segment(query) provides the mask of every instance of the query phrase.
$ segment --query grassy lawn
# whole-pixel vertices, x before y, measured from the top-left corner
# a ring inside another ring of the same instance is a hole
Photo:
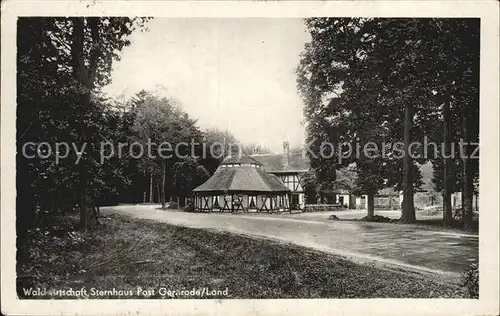
[[[81,233],[74,230],[71,219],[67,219],[54,230],[41,229],[33,233],[28,244],[18,251],[18,296],[26,298],[70,298],[44,293],[36,297],[25,294],[24,290],[37,287],[48,290],[85,288],[89,295],[91,287],[101,290],[122,290],[119,294],[105,293],[88,298],[154,298],[171,297],[158,292],[160,288],[175,290],[207,289],[220,291],[204,298],[354,298],[387,297],[417,298],[440,297],[464,297],[465,291],[461,287],[433,278],[399,273],[356,264],[331,255],[311,251],[301,247],[264,240],[257,240],[227,233],[178,227],[146,220],[139,220],[113,214],[100,219],[102,225],[93,233]],[[184,296],[181,298],[201,298],[198,296]],[[138,287],[144,290],[138,293]]]

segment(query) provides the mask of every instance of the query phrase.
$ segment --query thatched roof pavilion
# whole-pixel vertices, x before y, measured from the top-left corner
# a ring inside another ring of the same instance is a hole
[[[246,155],[239,154],[234,156],[227,157],[221,164],[214,174],[204,183],[193,190],[195,197],[194,201],[196,210],[207,211],[217,210],[220,211],[265,211],[286,210],[289,206],[289,196],[290,190],[283,184],[279,178],[264,171],[260,162]]]

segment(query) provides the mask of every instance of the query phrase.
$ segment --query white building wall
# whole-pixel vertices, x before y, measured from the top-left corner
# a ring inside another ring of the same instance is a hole
[[[355,205],[357,209],[366,209],[367,207],[367,196],[365,195],[361,195],[363,196],[356,197]]]
[[[336,203],[340,203],[341,197],[343,198],[342,206],[344,206],[349,207],[350,203],[350,198],[352,197],[348,194],[337,194],[336,197]]]
[[[305,194],[303,193],[299,193],[298,196],[300,208],[303,209],[305,206]]]

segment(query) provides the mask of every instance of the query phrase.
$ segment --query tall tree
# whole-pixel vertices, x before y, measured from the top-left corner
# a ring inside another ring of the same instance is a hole
[[[478,175],[478,170],[479,156],[475,157],[472,156],[477,147],[474,143],[478,144],[479,138],[479,62],[480,40],[480,19],[466,19],[461,21],[459,29],[460,38],[459,55],[464,62],[461,74],[457,81],[459,88],[457,95],[457,100],[462,107],[463,123],[462,131],[465,144],[463,159],[463,194],[464,228],[472,231],[474,183]]]
[[[190,197],[192,190],[207,180],[210,176],[207,170],[203,166],[199,164],[197,160],[191,157],[182,160],[175,163],[173,167],[173,173],[172,178],[173,190],[176,192],[177,196],[184,197]]]
[[[437,189],[443,193],[443,220],[445,225],[451,225],[453,221],[451,207],[451,192],[463,191],[464,225],[469,230],[472,224],[472,197],[474,193],[473,188],[478,176],[478,159],[470,157],[476,146],[469,145],[464,147],[462,151],[459,145],[461,139],[464,143],[478,142],[479,132],[479,99],[478,95],[479,87],[479,42],[480,28],[478,19],[433,19],[434,31],[434,38],[428,41],[434,50],[432,56],[433,61],[432,66],[435,75],[429,85],[434,91],[441,106],[438,111],[439,115],[433,118],[435,126],[442,127],[442,132],[431,127],[431,134],[435,134],[434,139],[441,141],[446,148],[446,153],[433,161],[435,168],[435,176],[433,180]]]
[[[378,145],[378,157],[372,158],[363,154],[351,153],[340,163],[340,158],[349,148],[339,148],[334,155],[311,155],[312,167],[318,172],[318,178],[333,181],[336,174],[334,170],[345,164],[357,162],[359,177],[374,180],[360,182],[365,188],[366,193],[373,195],[391,179],[400,179],[405,197],[401,219],[402,223],[415,221],[415,211],[413,205],[414,182],[419,179],[414,177],[414,161],[409,152],[409,145],[416,128],[413,121],[416,114],[414,103],[422,99],[420,87],[412,82],[417,76],[413,63],[417,63],[417,57],[414,53],[408,54],[419,45],[415,38],[419,33],[412,29],[411,21],[401,20],[312,18],[305,21],[312,38],[306,46],[298,70],[298,85],[306,105],[305,112],[309,142],[314,153],[320,153],[322,144],[326,141],[331,144],[354,143],[361,141],[362,146],[372,142]],[[387,168],[385,158],[380,155],[382,145],[381,141],[391,141],[395,143],[403,139],[403,169],[404,177],[400,178],[397,172],[387,174],[386,169],[395,170],[395,168]],[[370,206],[370,214],[374,211]]]
[[[159,200],[164,208],[166,204],[166,194],[169,190],[171,194],[176,193],[173,189],[172,183],[173,171],[173,166],[187,157],[199,155],[202,149],[200,145],[202,141],[202,134],[196,126],[196,121],[189,118],[188,114],[184,112],[180,106],[175,100],[157,96],[151,93],[144,96],[144,103],[135,109],[135,119],[133,127],[134,135],[131,139],[141,144],[144,149],[150,151],[141,155],[141,169],[150,174],[150,186],[154,177],[160,186],[159,195]],[[149,193],[153,194],[153,189],[150,188]]]
[[[238,150],[240,143],[232,133],[226,130],[225,131],[214,128],[210,128],[203,131],[203,141],[205,145],[204,151],[200,160],[200,164],[204,166],[209,173],[209,174],[213,174],[216,170],[222,161],[227,155],[230,151],[234,150]]]
[[[433,140],[442,142],[451,152],[451,143],[462,138],[467,142],[476,141],[478,137],[478,109],[479,21],[475,19],[350,19],[314,18],[305,21],[312,39],[306,46],[298,70],[298,85],[306,105],[305,112],[309,140],[315,153],[319,152],[322,141],[327,140],[337,143],[363,136],[363,142],[372,140],[363,133],[375,129],[383,140],[400,144],[378,163],[381,168],[366,168],[373,171],[374,175],[386,177],[384,184],[402,188],[404,197],[401,220],[408,223],[416,220],[413,196],[420,181],[417,166],[430,159],[442,168],[438,173],[445,181],[435,180],[445,185],[445,202],[444,223],[450,225],[451,209],[448,203],[454,180],[463,178],[464,208],[466,223],[470,222],[472,211],[473,184],[477,177],[477,160],[468,156],[475,149],[469,145],[462,161],[446,158],[414,157],[420,149],[411,146],[413,141],[429,136]],[[320,176],[334,177],[332,170],[339,166],[331,160],[312,157],[312,163]],[[361,159],[358,163],[377,163],[376,159]],[[463,170],[461,176],[456,171],[459,164]],[[334,103],[327,101],[333,97],[337,99]],[[398,158],[394,158],[400,152],[404,153]],[[383,169],[389,172],[383,176]]]
[[[77,205],[80,210],[82,228],[88,229],[96,222],[95,215],[96,201],[108,186],[105,180],[115,177],[122,178],[118,168],[102,166],[99,162],[99,143],[104,139],[109,139],[117,136],[114,130],[109,129],[107,125],[120,124],[119,119],[113,111],[109,111],[110,104],[99,95],[99,89],[108,82],[112,62],[119,58],[119,52],[129,43],[127,38],[135,28],[142,27],[145,19],[77,17],[73,18],[22,18],[18,20],[18,113],[17,117],[18,175],[24,175],[17,180],[18,194],[18,211],[24,210],[33,213],[40,209],[49,212],[56,212],[61,209],[70,210]],[[62,161],[55,161],[53,157],[45,159],[39,157],[29,158],[22,155],[22,148],[28,141],[54,143],[64,143],[81,148],[86,144],[84,154],[77,156],[71,154]],[[21,200],[33,200],[34,204],[26,205]]]

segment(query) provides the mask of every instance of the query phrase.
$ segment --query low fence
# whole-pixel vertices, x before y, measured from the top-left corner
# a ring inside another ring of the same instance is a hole
[[[346,209],[341,204],[306,204],[304,207],[304,212],[316,212],[335,211]]]

